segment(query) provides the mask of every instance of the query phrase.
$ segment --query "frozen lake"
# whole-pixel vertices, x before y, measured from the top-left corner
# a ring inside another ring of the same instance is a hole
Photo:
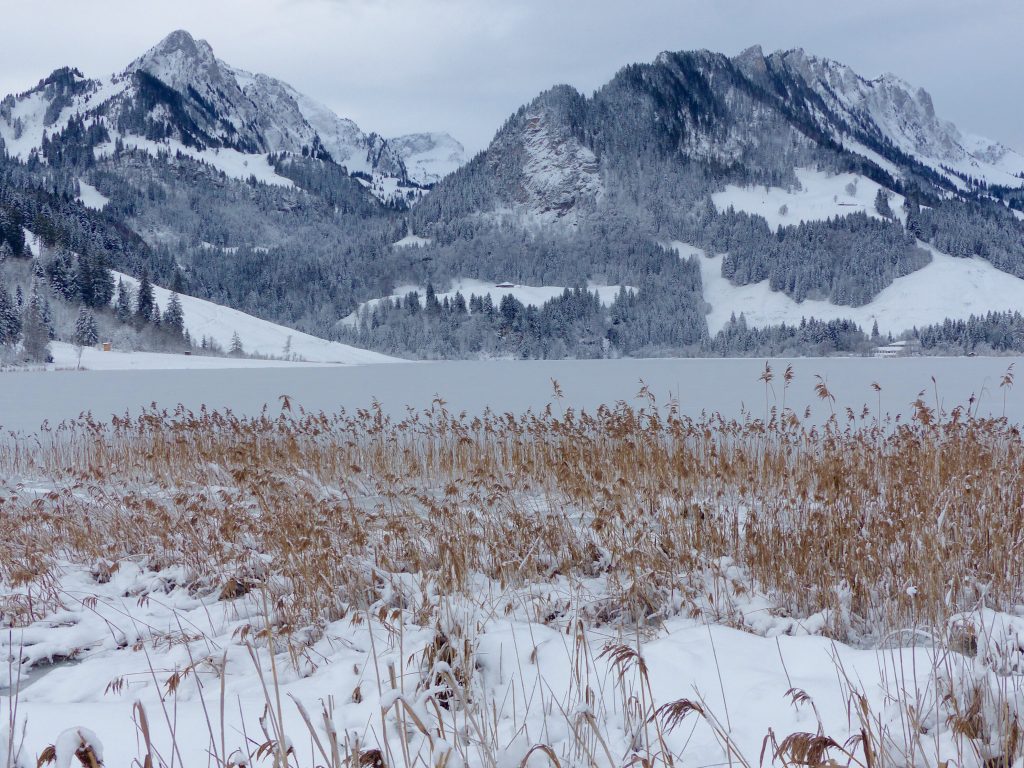
[[[677,395],[683,412],[694,416],[705,410],[736,417],[744,406],[758,416],[765,410],[765,386],[758,378],[764,368],[764,359],[628,359],[584,361],[463,361],[315,368],[310,367],[210,370],[0,372],[0,428],[28,433],[89,411],[99,419],[138,410],[145,405],[228,408],[239,414],[256,414],[265,406],[277,414],[282,394],[310,410],[333,411],[368,406],[376,397],[390,414],[402,414],[406,407],[428,407],[436,393],[446,400],[449,410],[478,413],[488,407],[501,411],[537,410],[554,401],[551,379],[557,379],[564,393],[563,406],[589,409],[623,400],[635,405],[642,378],[661,403]],[[796,375],[785,403],[801,412],[809,405],[816,417],[827,417],[830,409],[814,395],[815,375],[823,376],[836,398],[836,411],[868,405],[874,413],[879,398],[870,385],[876,381],[882,386],[882,412],[911,414],[910,402],[924,389],[929,406],[935,406],[934,375],[940,401],[948,411],[974,394],[979,398],[981,414],[1002,414],[1003,395],[999,380],[1011,362],[1023,372],[1022,358],[911,358],[897,359],[841,358],[773,360],[775,397],[769,392],[769,404],[782,403],[782,370],[791,361]],[[1007,392],[1006,414],[1014,421],[1024,421],[1024,392]]]

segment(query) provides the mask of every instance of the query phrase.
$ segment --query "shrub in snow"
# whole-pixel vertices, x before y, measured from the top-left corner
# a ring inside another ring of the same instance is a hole
[[[72,758],[76,758],[79,764],[88,768],[97,768],[103,765],[103,751],[102,744],[94,732],[86,728],[80,726],[67,729],[60,734],[54,744],[47,747],[40,756],[38,762],[39,767],[52,762],[58,768],[69,768],[72,764]]]

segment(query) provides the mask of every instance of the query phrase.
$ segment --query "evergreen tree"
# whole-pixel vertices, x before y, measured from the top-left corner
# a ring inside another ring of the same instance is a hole
[[[236,330],[233,334],[231,341],[229,353],[234,356],[242,356],[244,352],[243,346],[240,338]]]
[[[44,320],[42,309],[43,304],[37,293],[34,290],[32,295],[26,304],[22,319],[22,341],[26,359],[32,362],[46,362],[49,356],[49,329]]]
[[[118,319],[123,323],[127,323],[131,317],[132,313],[132,301],[129,288],[124,283],[122,279],[118,279],[115,304],[115,313]]]
[[[56,331],[53,327],[53,308],[50,304],[50,300],[48,296],[43,296],[43,306],[42,304],[43,323],[46,327],[46,335],[51,341],[57,337]]]
[[[17,342],[21,332],[21,319],[8,291],[5,285],[0,284],[0,345],[13,345]]]
[[[149,278],[148,271],[143,270],[137,291],[135,315],[139,324],[146,324],[151,320],[155,303],[154,295],[152,285]]]
[[[183,335],[184,329],[184,318],[183,311],[179,297],[176,292],[172,292],[168,300],[168,302],[163,314],[162,323],[163,327],[174,335],[179,336]]]
[[[466,315],[468,312],[466,301],[462,293],[460,292],[456,292],[452,304],[452,312],[458,315]]]
[[[876,195],[875,202],[875,208],[877,213],[885,218],[893,218],[893,212],[890,205],[890,200],[888,192],[883,188],[880,187]]]
[[[185,288],[183,275],[180,269],[175,268],[173,278],[171,284],[171,290],[175,293],[181,294]]]
[[[99,308],[108,307],[114,297],[115,285],[113,275],[104,256],[100,254],[93,257],[91,266],[92,278],[92,307]]]
[[[98,342],[99,338],[98,326],[92,313],[84,306],[80,308],[74,329],[73,340],[75,345],[82,347],[93,346]]]
[[[92,259],[83,254],[78,257],[74,277],[74,283],[77,294],[83,304],[88,307],[95,306],[94,289],[94,279]],[[56,289],[60,292],[59,288]]]
[[[55,292],[65,300],[71,302],[76,301],[80,296],[77,281],[77,277],[72,267],[70,253],[61,250],[44,267],[49,283]]]
[[[435,290],[432,283],[428,283],[426,288],[425,311],[428,317],[435,317],[441,312],[441,306],[437,298]]]

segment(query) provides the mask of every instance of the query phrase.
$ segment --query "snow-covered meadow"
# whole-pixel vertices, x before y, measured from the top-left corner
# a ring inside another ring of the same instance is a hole
[[[915,328],[997,312],[1018,311],[1024,306],[1024,280],[1002,271],[981,258],[956,258],[921,243],[931,256],[931,262],[919,270],[897,278],[866,305],[853,307],[812,299],[797,302],[783,292],[771,290],[768,280],[746,285],[734,285],[721,274],[722,254],[709,255],[700,249],[677,242],[670,244],[683,257],[697,256],[700,264],[704,298],[710,308],[706,317],[710,334],[715,334],[725,326],[733,315],[742,315],[750,327],[766,327],[783,323],[795,325],[803,318],[824,320],[851,319],[868,332],[876,322],[881,333],[898,335]]]
[[[944,658],[936,647],[853,648],[796,622],[782,622],[765,633],[679,616],[629,635],[616,627],[573,628],[578,602],[600,598],[566,582],[506,596],[523,602],[507,615],[496,616],[490,599],[445,601],[445,621],[475,625],[466,647],[437,649],[443,628],[418,624],[409,611],[391,608],[383,619],[365,610],[325,625],[294,663],[284,651],[274,673],[264,643],[245,644],[238,637],[263,618],[259,599],[222,600],[214,588],[198,592],[173,582],[184,572],[143,573],[128,562],[103,586],[84,570],[70,572],[63,583],[70,609],[17,635],[19,641],[48,640],[25,649],[31,654],[80,650],[81,658],[40,668],[26,677],[17,701],[26,752],[53,742],[64,729],[86,724],[102,745],[106,765],[127,765],[146,752],[137,728],[140,704],[148,719],[155,764],[273,764],[274,756],[255,758],[260,746],[283,740],[290,765],[329,765],[332,735],[343,761],[382,747],[384,764],[544,766],[538,745],[550,745],[562,764],[616,766],[639,754],[671,753],[701,766],[732,758],[737,765],[755,765],[768,734],[821,733],[841,743],[851,732],[849,701],[859,692],[870,712],[889,712],[891,764],[897,764],[896,746],[903,741],[893,703],[903,686],[918,686],[921,706],[939,711],[933,687],[945,675],[970,681],[977,673],[969,657]],[[921,764],[940,756],[963,755],[966,765],[981,762],[939,717],[927,712],[924,719],[939,729],[916,747]],[[641,644],[644,672],[628,659],[617,663],[604,651],[617,641],[626,650]],[[661,707],[682,700],[698,706],[675,728]],[[472,683],[462,692],[447,674],[463,676],[466,663],[475,665]],[[994,628],[993,645],[1024,628],[1021,623]],[[569,609],[554,619],[536,615],[545,607]],[[766,764],[779,763],[768,747]],[[98,595],[86,610],[80,602]]]
[[[793,189],[764,186],[744,186],[728,185],[724,191],[712,195],[712,201],[718,210],[723,211],[731,207],[736,210],[763,217],[773,230],[779,227],[861,213],[876,218],[882,218],[875,209],[875,200],[879,190],[890,195],[890,207],[896,216],[905,222],[904,198],[883,188],[871,179],[850,173],[833,174],[813,169],[799,168],[794,172],[800,185]]]
[[[185,328],[196,343],[205,338],[216,342],[222,350],[230,349],[233,336],[237,334],[245,353],[299,362],[316,363],[360,364],[393,362],[394,358],[367,350],[319,338],[248,314],[225,306],[191,296],[181,295],[179,299],[183,310]],[[216,363],[196,363],[197,358],[181,359],[185,356],[162,356],[177,359],[150,366],[143,362],[137,367],[217,367]],[[166,308],[172,291],[153,285],[154,300],[161,309]],[[114,278],[121,281],[135,292],[138,288],[138,280],[132,276],[114,271]],[[103,355],[90,355],[90,361],[96,361],[102,366]],[[229,362],[219,367],[237,367]]]

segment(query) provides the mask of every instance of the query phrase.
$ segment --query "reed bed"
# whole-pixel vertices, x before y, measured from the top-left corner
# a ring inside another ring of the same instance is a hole
[[[829,617],[825,631],[843,641],[866,642],[917,624],[941,625],[952,615],[982,606],[1003,611],[1024,603],[1024,477],[1024,440],[1018,427],[1001,419],[977,419],[958,411],[943,419],[922,403],[910,423],[891,422],[866,413],[834,417],[824,426],[808,426],[793,412],[769,410],[766,418],[687,418],[650,397],[650,407],[635,409],[624,404],[587,414],[559,408],[521,415],[490,413],[478,418],[449,413],[439,398],[432,409],[392,421],[378,406],[347,415],[294,411],[285,397],[280,414],[243,419],[228,412],[153,411],[103,424],[85,418],[0,450],[0,474],[13,479],[0,501],[0,579],[33,595],[32,615],[46,609],[49,571],[60,560],[111,567],[123,558],[144,556],[149,566],[183,565],[193,581],[238,591],[260,585],[271,588],[289,626],[315,625],[370,599],[381,574],[422,574],[444,595],[472,590],[481,576],[505,588],[564,578],[604,578],[610,594],[593,621],[646,624],[698,606],[694,576],[729,565],[732,592],[766,594],[780,615]]]
[[[768,624],[802,627],[853,645],[876,647],[925,635],[968,658],[979,655],[979,630],[961,617],[988,610],[1013,614],[1024,604],[1024,439],[1017,424],[972,416],[969,406],[940,414],[920,399],[906,424],[876,412],[841,410],[820,426],[783,407],[728,420],[715,413],[689,419],[642,387],[643,408],[620,404],[588,413],[565,407],[555,382],[553,404],[541,413],[452,414],[438,397],[431,409],[392,419],[377,405],[351,413],[307,413],[282,396],[279,412],[244,419],[227,411],[155,410],[102,423],[86,417],[28,438],[11,436],[0,451],[0,529],[4,619],[9,626],[29,625],[61,607],[58,571],[66,563],[87,564],[100,582],[128,559],[154,571],[177,566],[184,586],[229,600],[256,593],[267,608],[262,638],[291,648],[312,642],[325,625],[358,610],[385,617],[393,610],[411,612],[424,626],[437,625],[439,641],[422,652],[426,669],[443,662],[452,691],[469,686],[472,650],[455,632],[442,633],[436,599],[418,601],[399,585],[412,576],[423,595],[474,599],[483,587],[502,597],[544,583],[601,584],[576,606],[536,602],[533,620],[549,624],[562,618],[636,637],[674,616],[701,617],[757,633]],[[822,733],[765,739],[770,762],[817,766],[842,755],[867,768],[901,761],[879,761],[879,752],[892,751],[850,682],[851,718],[861,720],[861,743],[834,744]],[[639,718],[650,745],[686,716],[703,717],[722,738],[728,760],[748,764],[729,744],[728,730],[703,702],[686,700]],[[999,719],[1000,757],[1020,754],[1018,714],[986,687],[972,693]],[[945,704],[968,737],[981,714],[947,669]],[[403,763],[392,754],[366,753],[356,751],[322,761],[338,765]],[[606,648],[615,666],[643,671],[638,643]],[[282,765],[290,761],[271,732],[265,752]],[[769,619],[743,611],[755,596],[769,606]],[[546,745],[535,745],[532,759],[557,758]],[[598,750],[594,735],[579,738],[593,756]],[[397,697],[387,707],[402,715]],[[823,384],[822,402],[834,407]]]

